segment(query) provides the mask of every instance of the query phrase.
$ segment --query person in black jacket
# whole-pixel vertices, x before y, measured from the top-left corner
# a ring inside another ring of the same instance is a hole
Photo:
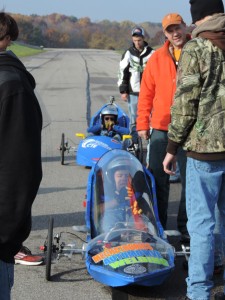
[[[133,143],[138,144],[138,136],[136,130],[137,106],[138,98],[142,76],[145,67],[148,60],[154,51],[148,44],[144,39],[144,30],[141,26],[137,26],[133,28],[131,33],[132,37],[132,46],[123,53],[119,66],[118,83],[117,82],[121,96],[121,99],[128,102],[128,106],[130,118],[130,132],[132,136]]]
[[[18,27],[16,21],[8,14],[1,12],[0,15],[0,146],[0,253],[0,300],[6,300],[10,299],[10,292],[13,284],[14,270],[14,256],[18,253],[22,246],[23,241],[29,236],[31,229],[31,208],[39,187],[42,178],[41,155],[41,145],[42,113],[37,99],[34,92],[35,85],[35,81],[31,74],[27,71],[21,61],[12,53],[6,50],[7,46],[18,37]]]

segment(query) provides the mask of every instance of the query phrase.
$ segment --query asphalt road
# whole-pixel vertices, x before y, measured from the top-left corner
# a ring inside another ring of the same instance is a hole
[[[62,132],[64,132],[70,145],[76,148],[79,140],[74,133],[81,132],[85,133],[90,116],[95,112],[114,95],[118,104],[126,111],[128,104],[121,102],[116,83],[120,55],[113,51],[89,50],[52,50],[33,57],[22,59],[25,65],[35,78],[37,83],[36,91],[41,105],[44,117],[44,125],[42,137],[43,179],[36,199],[33,206],[33,223],[31,235],[24,244],[36,254],[40,253],[39,246],[43,245],[47,235],[48,221],[50,216],[54,216],[54,232],[72,232],[71,225],[84,225],[84,209],[82,205],[85,195],[87,178],[89,170],[76,165],[75,160],[76,152],[71,152],[66,156],[65,165],[60,164],[59,146]],[[15,281],[12,293],[12,300],[33,300],[46,299],[50,300],[73,299],[85,300],[90,299],[106,300],[111,298],[111,289],[96,282],[88,275],[80,255],[75,255],[71,260],[64,258],[60,259],[59,263],[52,265],[52,280],[49,282],[45,280],[45,265],[35,267],[18,265],[15,266]],[[183,258],[177,258],[175,270],[163,285],[151,288],[135,287],[130,287],[124,290],[129,293],[129,300],[140,299],[162,299],[173,300],[184,299],[186,288],[185,279],[188,273],[182,268]],[[168,229],[176,229],[176,216],[181,184],[173,184],[171,186]],[[221,289],[222,277],[218,275],[215,279],[216,289]],[[179,238],[174,238],[170,240],[178,251],[180,247]],[[73,236],[65,233],[65,242],[73,241]]]

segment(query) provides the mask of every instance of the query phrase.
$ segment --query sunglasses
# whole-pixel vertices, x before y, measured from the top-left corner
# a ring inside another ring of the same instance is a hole
[[[110,121],[108,120],[114,121],[116,119],[113,117],[104,117],[105,122],[106,121]]]

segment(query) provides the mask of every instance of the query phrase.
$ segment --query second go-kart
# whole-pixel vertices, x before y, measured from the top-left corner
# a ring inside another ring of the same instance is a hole
[[[62,133],[60,146],[61,164],[64,164],[65,157],[65,153],[68,153],[72,151],[76,151],[76,163],[81,166],[92,167],[99,159],[104,153],[113,149],[124,149],[135,155],[142,163],[143,159],[143,149],[141,137],[137,137],[137,143],[133,143],[132,138],[129,134],[129,118],[125,112],[116,104],[113,95],[108,103],[102,106],[93,116],[90,121],[89,128],[96,126],[102,122],[103,112],[109,110],[109,115],[111,107],[116,113],[116,123],[117,127],[124,128],[126,133],[121,133],[121,139],[118,140],[115,135],[110,135],[106,133],[90,134],[76,133],[76,136],[82,139],[76,148],[69,145],[70,139],[66,138],[64,133]]]

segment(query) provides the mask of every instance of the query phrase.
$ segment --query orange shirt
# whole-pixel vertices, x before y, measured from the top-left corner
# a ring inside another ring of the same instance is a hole
[[[179,61],[182,49],[181,48],[179,49],[175,49],[174,47],[174,51],[172,52],[174,52],[174,56],[177,63]]]
[[[143,74],[139,96],[138,103],[137,118],[137,122],[136,127],[138,131],[143,130],[150,130],[149,116],[151,115],[151,127],[155,129],[168,131],[168,126],[171,121],[171,115],[170,110],[173,100],[176,88],[176,66],[174,61],[169,51],[169,41],[166,41],[164,45],[153,53],[149,59]]]

